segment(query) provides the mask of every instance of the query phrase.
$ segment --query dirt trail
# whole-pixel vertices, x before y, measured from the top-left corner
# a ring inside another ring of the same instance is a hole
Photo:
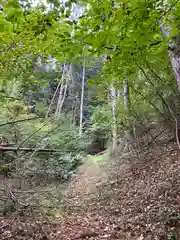
[[[107,177],[107,171],[109,164],[109,159],[105,156],[101,156],[102,159],[98,161],[97,162],[96,157],[87,159],[84,164],[80,167],[77,173],[77,177],[72,181],[67,189],[67,194],[69,198],[75,200],[76,198],[76,204],[79,205],[83,203],[86,199],[89,199],[91,194],[97,194],[97,188]]]
[[[180,240],[180,153],[175,144],[164,147],[161,153],[147,156],[141,163],[129,164],[121,165],[119,161],[112,163],[104,161],[100,162],[87,161],[79,170],[77,178],[73,180],[67,191],[68,203],[68,215],[57,220],[53,223],[45,223],[41,220],[30,219],[26,219],[22,217],[7,219],[3,219],[2,223],[5,227],[0,227],[1,239],[6,239],[63,240],[82,240],[86,239],[97,240],[156,240]]]

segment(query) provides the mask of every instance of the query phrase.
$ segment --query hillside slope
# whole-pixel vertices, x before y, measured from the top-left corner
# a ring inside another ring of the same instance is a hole
[[[141,162],[132,164],[120,164],[120,159],[110,162],[107,169],[107,164],[102,164],[96,163],[93,167],[90,163],[80,172],[78,177],[72,182],[68,192],[66,208],[68,213],[66,217],[63,217],[50,224],[41,220],[29,219],[22,217],[2,218],[0,230],[1,239],[56,239],[60,240],[77,239],[81,240],[85,239],[136,240],[164,240],[169,239],[176,240],[180,239],[180,152],[175,143],[161,148],[161,151],[146,156]],[[105,171],[96,171],[101,168]]]

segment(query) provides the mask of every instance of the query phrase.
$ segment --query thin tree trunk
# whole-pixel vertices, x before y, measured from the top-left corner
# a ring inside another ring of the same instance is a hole
[[[129,86],[128,81],[129,80],[125,79],[124,84],[124,108],[126,112],[128,119],[128,120],[127,124],[128,128],[125,133],[126,138],[129,140],[130,140],[132,136],[131,133],[131,126],[129,116],[130,111],[129,106],[130,106],[129,97]]]
[[[74,100],[73,103],[73,113],[72,117],[73,121],[72,121],[75,125],[76,123],[77,109],[78,107],[77,108],[78,104],[78,94],[77,92]]]
[[[67,83],[66,83],[63,89],[64,91],[62,95],[61,101],[59,106],[58,113],[58,118],[59,118],[61,111],[65,100],[67,89],[67,85],[68,87]]]
[[[65,82],[66,80],[65,86],[64,83],[64,78],[63,81],[61,84],[61,88],[60,89],[58,101],[56,110],[55,115],[56,118],[59,119],[60,115],[65,99],[67,90],[68,84],[69,81],[71,76],[70,75],[71,67],[70,65],[70,70],[65,71],[67,72]]]
[[[177,36],[172,38],[168,45],[168,52],[172,68],[176,81],[178,89],[179,94],[180,92],[180,36]],[[180,149],[179,131],[180,122],[179,121],[170,109],[169,110],[170,112],[172,117],[174,118],[176,129],[176,134],[177,144]],[[162,22],[160,22],[160,27],[163,37],[166,38],[170,36],[171,34],[171,27],[169,26],[164,26]],[[164,5],[168,3],[168,0],[164,0]],[[169,18],[171,17],[170,15]]]
[[[80,119],[79,132],[79,136],[83,135],[82,134],[83,126],[83,115],[84,99],[84,92],[85,76],[85,61],[84,59],[83,69],[82,78],[82,82],[81,86],[82,84],[81,92],[81,96],[80,111]]]
[[[50,104],[48,110],[46,114],[45,119],[48,117],[50,110],[54,100],[59,89],[64,77],[65,65],[66,64],[64,64],[62,76],[60,81],[59,82],[57,87],[54,93]]]
[[[126,141],[124,149],[125,152],[125,149],[128,153],[129,154],[131,150],[131,141],[134,140],[134,134],[133,136],[132,126],[130,118],[130,104],[129,89],[129,85],[127,77],[127,75],[124,82],[124,108],[126,112],[127,116],[127,129],[125,131],[125,135]],[[129,156],[129,162],[130,160],[130,154]]]
[[[179,92],[180,92],[180,36],[175,36],[177,37],[173,37],[171,41],[169,42],[168,47],[168,52],[170,60],[172,67],[173,72],[176,80]],[[169,25],[165,25],[163,22],[159,21],[160,27],[162,34],[165,39],[171,35],[171,26]],[[163,8],[167,3],[168,5],[168,0],[164,0],[164,4]],[[167,16],[170,18],[171,18],[171,15]]]
[[[127,79],[126,78],[124,85],[124,107],[128,114],[129,110],[129,88]]]
[[[169,45],[169,51],[168,49],[169,56],[171,63],[174,74],[177,84],[179,92],[180,92],[180,37],[178,36],[172,40],[171,41]]]
[[[178,88],[179,93],[180,91],[180,36],[176,36],[169,42],[168,47],[168,53],[170,60],[172,68],[176,81]],[[165,27],[160,22],[160,27],[163,37],[166,38],[170,36],[170,32],[166,31]]]
[[[116,117],[117,113],[117,96],[116,89],[112,86],[114,85],[111,85],[110,90],[111,95],[112,99],[111,105],[112,113],[112,134],[113,140],[112,138],[113,142],[113,149],[115,149],[117,145],[117,121]]]
[[[57,118],[59,118],[60,112],[60,108],[63,96],[64,84],[64,78],[63,81],[61,84],[60,91],[59,92],[59,96],[56,109],[55,116]]]

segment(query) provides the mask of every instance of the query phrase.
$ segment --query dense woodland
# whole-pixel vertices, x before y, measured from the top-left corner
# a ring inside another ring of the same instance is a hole
[[[38,1],[24,0],[0,0],[0,156],[0,209],[2,220],[14,216],[40,216],[49,221],[62,214],[59,209],[60,205],[64,209],[62,193],[71,181],[78,176],[78,168],[87,163],[87,159],[108,158],[109,163],[117,164],[118,168],[125,163],[132,165],[143,159],[143,164],[149,164],[149,157],[160,152],[159,158],[166,159],[165,151],[173,145],[178,154],[180,146],[180,0],[69,0],[65,1],[57,0]],[[179,213],[176,212],[176,226],[170,230],[164,227],[164,238],[151,229],[153,234],[135,234],[135,228],[130,229],[134,234],[128,238],[121,234],[116,238],[102,232],[103,238],[94,235],[76,238],[65,238],[68,236],[47,239],[133,239],[140,240],[147,239],[180,239],[180,233]],[[0,226],[0,233],[3,228],[2,239],[21,239],[17,237],[7,238],[5,228]],[[112,176],[116,174],[103,170],[103,174]],[[50,191],[48,198],[42,192]],[[173,176],[179,177],[176,165],[176,171]],[[30,239],[46,239],[38,236]],[[136,180],[131,179],[128,184]],[[174,161],[179,160],[177,155]],[[171,204],[165,207],[172,208]]]

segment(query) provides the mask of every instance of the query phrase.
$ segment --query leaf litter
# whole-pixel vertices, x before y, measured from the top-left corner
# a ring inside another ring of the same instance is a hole
[[[118,161],[109,163],[108,167],[95,164],[81,167],[81,173],[72,181],[67,193],[66,211],[69,213],[53,222],[46,221],[42,218],[32,217],[25,217],[15,214],[10,217],[4,217],[0,219],[0,239],[31,240],[82,240],[86,239],[97,240],[105,239],[116,240],[166,240],[170,239],[180,240],[180,152],[175,145],[170,145],[165,147],[160,154],[148,156],[141,163],[127,164],[122,164]]]

